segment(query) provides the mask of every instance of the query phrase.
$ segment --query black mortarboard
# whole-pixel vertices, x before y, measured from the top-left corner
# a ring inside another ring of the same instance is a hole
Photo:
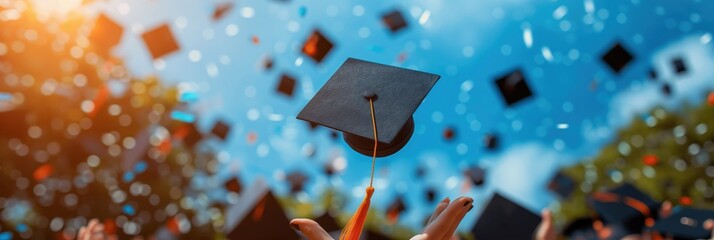
[[[704,222],[709,219],[714,219],[714,210],[704,209],[698,209],[685,207],[681,207],[679,210],[668,217],[660,220],[656,222],[652,229],[664,236],[671,236],[675,239],[711,239],[711,231],[704,229]]]
[[[226,122],[221,121],[217,121],[214,125],[211,131],[212,134],[224,140],[225,140],[228,135],[230,131],[230,126],[225,123]]]
[[[580,218],[573,221],[566,226],[563,231],[563,235],[569,239],[584,240],[599,240],[598,235],[594,227],[595,220],[589,218]]]
[[[496,84],[507,106],[511,106],[516,103],[529,97],[533,95],[526,81],[524,74],[520,70],[516,70],[500,77],[496,80]]]
[[[651,80],[657,80],[657,71],[653,68],[648,71],[648,75]]]
[[[433,202],[436,198],[437,191],[433,188],[428,188],[425,192],[425,199],[429,202]]]
[[[287,177],[288,182],[289,180],[290,188],[290,192],[293,193],[297,193],[303,191],[304,185],[308,178],[305,174],[298,172],[291,172]]]
[[[685,62],[683,58],[681,57],[677,57],[673,59],[672,60],[672,66],[674,71],[677,75],[681,75],[687,72],[687,67]]]
[[[476,186],[481,186],[484,182],[485,176],[485,172],[482,168],[475,166],[473,166],[464,171],[464,175]]]
[[[387,13],[382,16],[382,21],[385,26],[393,33],[394,33],[406,27],[407,27],[408,24],[402,14],[399,10],[394,10],[392,11]]]
[[[548,185],[548,189],[564,199],[569,197],[575,189],[576,182],[570,177],[566,175],[561,172],[557,172],[551,180]]]
[[[153,59],[157,59],[180,49],[179,45],[174,37],[168,24],[163,24],[143,33],[142,38],[146,46],[151,54]]]
[[[671,96],[672,92],[672,88],[670,84],[666,83],[664,83],[661,88],[662,94],[668,97]]]
[[[97,52],[98,53],[105,56],[108,55],[111,48],[118,44],[120,42],[123,32],[123,27],[114,21],[104,14],[99,14],[96,20],[93,28],[88,38],[92,44],[92,45],[96,46]]]
[[[610,225],[619,225],[623,227],[631,233],[640,233],[644,227],[647,221],[651,221],[656,217],[660,204],[650,197],[629,183],[625,183],[617,187],[605,192],[596,192],[589,196],[588,200],[605,224]]]
[[[602,60],[616,73],[620,73],[633,58],[634,58],[620,43],[616,43],[613,47],[608,50],[603,56],[602,54]]]
[[[495,134],[490,133],[485,135],[483,140],[484,144],[484,147],[489,150],[496,150],[494,149],[498,148],[498,138],[496,134]]]
[[[304,44],[302,48],[302,52],[318,63],[322,62],[322,61],[331,50],[333,46],[332,42],[328,39],[318,30],[314,30],[308,38]]]
[[[366,235],[366,239],[364,240],[392,240],[392,238],[381,233],[376,231],[371,230],[367,230]]]
[[[401,213],[407,210],[407,207],[401,197],[397,197],[388,207],[386,213],[386,217],[388,221],[392,223],[396,223]]]
[[[344,133],[343,137],[350,147],[360,153],[371,156],[373,151],[374,144],[373,131],[370,106],[368,98],[373,98],[375,115],[379,144],[377,156],[381,157],[393,154],[402,148],[410,138],[414,129],[412,115],[436,82],[441,76],[422,72],[395,67],[349,58],[343,64],[302,110],[296,118],[329,127]]]
[[[294,90],[296,85],[296,81],[293,77],[286,74],[281,74],[280,79],[276,90],[286,96],[291,97],[293,96]]]
[[[221,3],[217,5],[213,13],[213,15],[212,17],[214,21],[218,21],[219,20],[228,12],[233,8],[233,3],[231,2],[224,2],[226,3]]]
[[[236,177],[234,177],[224,183],[224,187],[225,187],[227,191],[238,193],[241,193],[242,189],[242,184],[240,180]]]
[[[337,231],[341,231],[341,228],[334,217],[328,212],[326,212],[319,217],[313,220],[316,222],[327,232],[329,233]]]
[[[535,214],[497,193],[495,193],[486,206],[481,215],[472,229],[475,239],[482,240],[505,239],[532,239],[537,226],[542,218]]]
[[[224,226],[224,231],[229,239],[244,239],[261,240],[284,239],[299,239],[299,235],[289,226],[289,220],[280,204],[269,189],[266,183],[262,179],[258,179],[249,189],[246,189],[240,199],[239,203],[231,207],[227,210],[225,215],[227,219]]]

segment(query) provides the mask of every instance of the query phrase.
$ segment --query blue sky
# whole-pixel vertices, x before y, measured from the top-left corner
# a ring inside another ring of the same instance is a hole
[[[397,154],[378,160],[373,208],[384,209],[395,196],[404,196],[409,209],[400,221],[416,228],[433,206],[423,200],[423,190],[428,186],[439,188],[438,197],[468,195],[484,204],[494,191],[502,191],[535,212],[548,206],[556,199],[545,189],[545,183],[557,169],[593,155],[632,117],[640,117],[643,110],[658,104],[675,108],[684,101],[701,99],[704,89],[713,87],[710,67],[713,60],[710,40],[714,19],[709,16],[714,4],[709,1],[632,0],[624,1],[584,0],[570,1],[491,0],[409,1],[345,1],[339,0],[237,1],[234,8],[220,21],[211,21],[215,5],[227,1],[155,0],[114,0],[95,4],[87,10],[90,14],[104,12],[126,28],[123,40],[113,52],[124,59],[133,73],[138,76],[157,75],[164,81],[198,93],[200,99],[190,107],[199,115],[200,128],[207,132],[215,120],[222,119],[233,125],[227,142],[210,141],[204,146],[218,151],[225,166],[215,181],[220,183],[231,175],[239,175],[247,185],[259,177],[266,179],[277,193],[286,194],[289,188],[283,181],[284,174],[297,170],[311,174],[306,191],[299,199],[311,202],[327,185],[334,185],[354,198],[348,209],[355,209],[368,183],[370,159],[354,152],[341,140],[332,141],[327,130],[312,131],[294,117],[346,58],[351,57],[434,73],[443,76],[414,115],[416,130],[410,142]],[[505,107],[493,79],[515,69],[522,69],[535,96],[511,107]],[[168,22],[182,49],[153,62],[140,37],[141,32]],[[322,63],[318,64],[300,53],[300,46],[314,29],[320,29],[336,46]],[[602,63],[600,56],[616,42],[621,42],[636,58],[617,76]],[[462,170],[471,164],[487,168],[487,183],[482,187],[461,193]],[[394,9],[402,11],[410,26],[405,30],[392,35],[381,23],[380,15]],[[299,79],[295,97],[289,98],[275,93],[276,84],[281,73],[291,74]],[[664,80],[673,82],[674,97],[666,99],[658,91],[661,83],[647,80],[647,71],[654,65]],[[347,168],[331,180],[320,175],[325,160],[346,158]],[[688,76],[675,77],[668,63],[672,56],[683,55],[693,69]],[[482,146],[483,135],[492,132],[499,133],[501,146],[498,151],[488,152]],[[266,73],[256,66],[267,54],[275,59],[274,68]],[[454,127],[458,136],[450,143],[440,136],[446,126]],[[429,170],[425,178],[417,179],[414,174],[418,166],[426,166]],[[306,145],[316,147],[316,155],[311,158],[301,154]],[[461,226],[463,230],[470,228],[478,214],[476,210]],[[247,133],[256,133],[259,139],[253,145],[246,142]],[[260,44],[250,43],[253,36],[259,37]],[[403,62],[397,60],[399,55],[407,56]]]

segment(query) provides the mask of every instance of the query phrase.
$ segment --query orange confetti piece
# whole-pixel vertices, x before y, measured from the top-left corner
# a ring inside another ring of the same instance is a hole
[[[319,41],[319,37],[316,35],[312,35],[307,41],[303,48],[303,52],[310,56],[314,56],[317,52],[317,45]]]
[[[707,101],[710,106],[714,106],[714,92],[710,92],[712,93],[709,93],[707,100]]]
[[[94,106],[93,110],[89,113],[89,118],[94,118],[98,112],[108,99],[109,95],[108,87],[104,86],[103,85],[93,100],[93,104]]]
[[[258,137],[256,133],[252,132],[250,132],[249,134],[248,132],[247,138],[247,142],[250,144],[252,144],[256,142]]]
[[[657,156],[653,154],[648,154],[644,156],[643,157],[643,163],[649,166],[653,166],[658,164],[659,160]]]
[[[116,234],[116,225],[113,219],[109,218],[106,218],[103,223],[105,231],[108,235],[112,235]]]
[[[178,219],[177,221],[176,217],[173,217],[167,221],[166,226],[170,233],[176,236],[180,233],[179,230]]]
[[[53,166],[48,163],[45,164],[39,167],[34,171],[33,176],[35,180],[40,181],[45,179],[50,176],[53,172]]]
[[[686,196],[682,196],[680,199],[680,203],[683,205],[687,206],[692,204],[692,199],[690,197]]]
[[[254,45],[258,45],[260,43],[260,39],[256,36],[254,36],[256,35],[252,36],[251,40]]]

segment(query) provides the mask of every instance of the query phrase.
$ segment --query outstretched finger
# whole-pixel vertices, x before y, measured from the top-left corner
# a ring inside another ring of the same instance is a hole
[[[450,221],[449,226],[446,230],[443,237],[442,236],[442,240],[448,240],[452,239],[455,232],[461,221],[464,217],[473,207],[473,201],[471,201],[462,211],[458,211],[457,215],[452,219]]]
[[[434,212],[428,221],[425,227],[431,224],[446,208],[449,205],[450,199],[447,197],[444,199],[438,204],[437,205]]]
[[[470,206],[473,201],[473,199],[466,197],[460,197],[451,202],[445,210],[430,224],[426,227],[423,233],[428,235],[428,239],[442,239],[446,235],[446,231],[450,230],[451,223],[455,220],[461,221],[463,214],[469,210]]]
[[[333,240],[333,238],[316,222],[312,220],[308,219],[298,218],[299,219],[294,219],[290,222],[290,226],[296,230],[300,232],[309,240]]]

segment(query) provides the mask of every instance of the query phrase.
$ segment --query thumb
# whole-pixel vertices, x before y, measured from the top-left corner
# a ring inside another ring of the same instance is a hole
[[[536,240],[555,240],[556,238],[552,222],[552,216],[551,212],[547,209],[544,209],[541,214],[542,218],[541,222],[537,228],[536,236]]]
[[[314,221],[309,219],[298,218],[294,219],[290,222],[290,226],[294,229],[297,230],[303,234],[308,240],[334,240],[318,223]]]

